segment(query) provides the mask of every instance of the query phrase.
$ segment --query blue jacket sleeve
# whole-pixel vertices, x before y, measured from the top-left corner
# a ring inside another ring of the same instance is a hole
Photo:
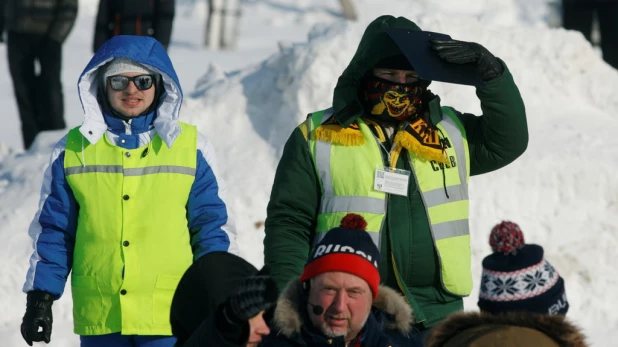
[[[195,180],[192,186],[187,207],[189,228],[191,235],[191,243],[195,260],[207,253],[215,251],[225,251],[238,254],[238,248],[236,242],[236,231],[234,221],[226,201],[226,187],[224,182],[218,174],[215,154],[212,146],[200,133],[198,137],[197,164]]]
[[[72,191],[66,180],[64,172],[65,137],[54,147],[49,167],[45,171],[38,211],[29,229],[29,234],[33,240],[34,251],[30,259],[30,265],[23,291],[40,290],[50,293],[57,299],[62,295],[68,275],[72,266],[78,207]]]

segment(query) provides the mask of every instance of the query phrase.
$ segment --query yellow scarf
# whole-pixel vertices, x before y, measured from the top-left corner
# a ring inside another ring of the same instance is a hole
[[[404,148],[413,155],[422,161],[428,161],[433,160],[439,163],[448,163],[447,157],[439,131],[421,118],[417,116],[409,125],[404,128],[400,127],[395,136],[394,141],[394,146],[391,152],[390,163],[390,167],[395,167],[401,151]],[[331,143],[347,146],[360,146],[365,144],[365,139],[356,123],[351,124],[348,128],[344,128],[334,122],[327,122],[314,130],[313,137],[319,140]],[[384,137],[381,129],[378,124],[368,119],[364,119],[365,122],[375,127],[378,131],[380,140],[383,141]]]

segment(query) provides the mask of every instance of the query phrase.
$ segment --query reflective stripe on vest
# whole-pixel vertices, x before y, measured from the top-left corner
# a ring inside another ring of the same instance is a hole
[[[169,319],[172,298],[180,278],[193,261],[186,205],[195,176],[197,161],[197,130],[192,126],[180,122],[182,133],[169,149],[157,134],[147,146],[128,150],[111,144],[105,134],[94,146],[87,142],[76,127],[69,132],[65,154],[64,169],[67,181],[79,206],[78,222],[74,249],[71,279],[73,300],[74,332],[79,335],[98,335],[120,332],[127,335],[172,335]]]
[[[65,169],[65,176],[76,174],[91,173],[95,172],[106,173],[121,173],[125,176],[141,176],[150,174],[167,173],[174,173],[195,176],[195,168],[179,166],[162,165],[160,166],[153,166],[142,168],[124,168],[120,165],[89,165],[87,166],[70,167]]]
[[[453,294],[461,296],[469,295],[472,288],[472,281],[470,264],[471,256],[469,241],[468,210],[468,194],[469,162],[467,143],[462,134],[465,131],[450,108],[443,108],[443,121],[436,126],[449,141],[446,151],[452,164],[446,165],[422,161],[411,155],[407,158],[414,169],[412,176],[415,180],[425,206],[433,239],[437,249],[441,270],[441,278],[444,289]],[[380,150],[380,145],[368,126],[360,118],[357,123],[366,140],[363,146],[344,146],[311,139],[311,132],[332,115],[332,109],[313,113],[307,120],[308,140],[322,189],[322,197],[314,242],[319,242],[326,231],[338,226],[342,217],[351,212],[362,215],[368,222],[367,230],[380,250],[380,234],[384,226],[387,204],[386,194],[373,190],[373,180],[376,167],[385,165]]]
[[[380,248],[380,232],[383,227],[384,217],[386,210],[386,193],[374,191],[365,196],[355,192],[343,190],[337,191],[343,185],[334,186],[331,176],[334,168],[337,173],[342,161],[348,161],[351,165],[359,159],[349,155],[360,154],[369,155],[375,161],[382,161],[380,149],[370,143],[364,143],[365,150],[359,151],[357,147],[348,147],[337,145],[327,142],[310,140],[311,133],[307,132],[310,145],[310,150],[313,155],[322,188],[320,211],[318,215],[317,232],[314,242],[315,245],[321,240],[327,231],[340,224],[342,218],[347,214],[352,212],[363,216],[367,222],[366,230],[376,245]],[[307,128],[313,130],[332,115],[332,109],[315,113],[308,117],[308,124]],[[333,146],[350,153],[342,153],[333,159]],[[364,185],[360,182],[350,184],[355,188]],[[331,167],[332,163],[336,163],[337,167]],[[369,142],[375,141],[372,136]],[[367,127],[366,131],[370,131]]]

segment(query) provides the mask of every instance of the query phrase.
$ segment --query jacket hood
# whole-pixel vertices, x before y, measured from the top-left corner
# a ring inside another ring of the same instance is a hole
[[[181,131],[178,121],[183,95],[177,76],[170,59],[162,45],[152,37],[142,36],[119,35],[108,40],[94,55],[80,76],[78,82],[78,90],[80,99],[85,115],[85,119],[79,131],[94,145],[106,131],[107,125],[104,119],[101,108],[97,100],[98,82],[98,69],[115,58],[127,58],[139,63],[156,72],[161,74],[164,90],[158,99],[157,116],[154,122],[154,128],[169,148]]]
[[[422,30],[415,23],[403,17],[396,18],[390,15],[386,15],[377,18],[367,27],[362,37],[356,52],[348,66],[339,78],[334,91],[333,101],[334,117],[343,127],[347,127],[357,118],[362,114],[362,105],[358,97],[358,91],[362,79],[369,70],[371,69],[382,59],[398,55],[402,53],[395,43],[386,32],[387,29],[398,28],[418,31]]]
[[[572,347],[583,347],[587,346],[584,336],[579,329],[566,320],[564,316],[558,315],[547,315],[524,312],[513,312],[497,314],[473,312],[463,313],[455,313],[439,325],[435,327],[431,335],[427,341],[425,346],[432,347],[443,346],[459,334],[465,334],[466,330],[485,327],[521,327],[533,329],[543,333],[556,342],[559,346]],[[482,333],[473,334],[476,338],[480,338]],[[489,329],[483,332],[488,333]]]
[[[274,315],[274,323],[275,327],[280,333],[289,338],[296,334],[300,333],[304,322],[303,319],[306,308],[304,294],[300,280],[296,280],[288,284],[281,294],[278,300]],[[411,331],[411,325],[414,320],[412,310],[403,297],[394,290],[385,286],[380,286],[377,299],[373,303],[373,307],[386,313],[393,318],[386,323],[386,328],[390,330],[396,330],[405,335]]]

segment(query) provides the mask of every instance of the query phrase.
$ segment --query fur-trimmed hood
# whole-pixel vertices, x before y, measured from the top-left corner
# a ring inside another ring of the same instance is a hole
[[[288,284],[281,294],[278,300],[274,315],[274,324],[277,331],[287,337],[291,337],[295,334],[300,333],[304,323],[303,318],[306,312],[305,298],[300,280],[296,280]],[[393,318],[385,324],[387,330],[395,330],[404,335],[408,335],[411,331],[414,318],[412,310],[405,300],[404,297],[391,288],[384,286],[380,286],[377,299],[373,303],[373,307],[389,315]]]
[[[515,312],[496,314],[473,312],[460,312],[452,315],[435,328],[426,343],[426,347],[451,346],[485,346],[481,343],[473,344],[482,338],[499,331],[502,339],[510,333],[506,329],[518,329],[516,333],[520,338],[529,329],[535,330],[544,334],[561,347],[583,347],[587,346],[584,336],[579,329],[566,320],[564,316],[556,315],[546,315],[524,312]],[[536,346],[547,346],[540,343]],[[516,346],[506,344],[505,346]]]

